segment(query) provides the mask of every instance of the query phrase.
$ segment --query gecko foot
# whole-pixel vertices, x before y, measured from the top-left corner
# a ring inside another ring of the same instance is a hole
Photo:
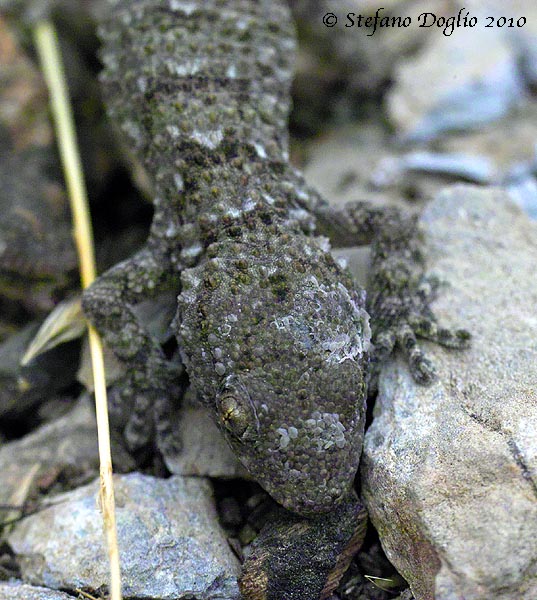
[[[436,377],[436,371],[433,364],[420,347],[417,338],[427,339],[449,349],[463,349],[469,347],[471,336],[469,332],[463,329],[452,330],[439,326],[427,306],[426,315],[413,314],[405,318],[400,318],[397,323],[377,333],[374,339],[376,361],[382,363],[391,353],[396,345],[403,351],[413,377],[418,383],[426,385],[432,383]]]

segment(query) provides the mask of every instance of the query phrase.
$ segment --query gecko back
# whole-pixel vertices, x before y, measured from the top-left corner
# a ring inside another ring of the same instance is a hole
[[[129,146],[133,148],[155,184],[158,197],[177,192],[177,161],[214,154],[227,144],[239,143],[253,149],[260,159],[287,163],[287,119],[290,108],[289,89],[291,83],[295,41],[291,17],[284,2],[268,0],[205,0],[199,3],[188,0],[114,0],[107,20],[101,25],[100,34],[104,42],[102,57],[105,67],[102,77],[110,118],[120,126]]]

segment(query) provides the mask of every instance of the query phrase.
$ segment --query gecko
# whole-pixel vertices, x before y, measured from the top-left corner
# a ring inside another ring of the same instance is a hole
[[[438,324],[429,306],[435,286],[427,279],[416,219],[393,207],[379,207],[360,200],[334,210],[289,162],[287,125],[296,41],[288,6],[281,0],[114,0],[100,26],[104,68],[101,79],[110,120],[119,128],[126,147],[151,180],[154,215],[147,243],[137,254],[101,275],[84,293],[83,310],[127,370],[119,392],[130,413],[124,436],[134,449],[156,438],[159,448],[171,443],[170,405],[177,401],[177,381],[186,374],[199,400],[207,406],[238,458],[256,479],[283,507],[304,516],[326,513],[349,495],[360,460],[368,385],[377,370],[396,347],[402,352],[416,381],[427,384],[435,378],[434,368],[416,339],[425,338],[449,348],[466,348],[470,335],[463,329],[452,331]],[[169,290],[177,295],[177,312],[173,322],[179,353],[170,359],[136,316],[135,304]],[[327,238],[337,245],[371,244],[371,267],[367,292],[359,288],[348,272],[330,255]]]

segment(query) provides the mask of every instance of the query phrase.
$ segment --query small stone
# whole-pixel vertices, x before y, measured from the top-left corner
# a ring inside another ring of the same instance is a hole
[[[115,477],[116,513],[124,597],[169,600],[191,597],[201,600],[238,600],[237,576],[239,565],[229,547],[218,522],[210,484],[203,479],[174,477],[165,480],[136,474]],[[106,588],[109,578],[101,513],[98,508],[98,480],[54,499],[54,505],[17,523],[9,537],[9,542],[19,561],[23,578],[56,589],[74,590],[78,588],[95,591]]]

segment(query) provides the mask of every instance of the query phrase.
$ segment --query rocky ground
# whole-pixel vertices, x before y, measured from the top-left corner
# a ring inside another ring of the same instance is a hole
[[[523,27],[457,29],[448,37],[437,27],[380,30],[368,38],[366,29],[327,29],[319,19],[334,3],[291,1],[302,39],[292,122],[292,159],[332,203],[363,199],[399,205],[420,214],[430,273],[441,281],[433,310],[447,324],[472,330],[472,349],[456,354],[428,345],[440,375],[433,387],[416,386],[399,356],[389,363],[380,378],[378,398],[372,403],[361,471],[356,483],[372,520],[365,541],[331,600],[460,600],[527,600],[537,597],[537,435],[537,328],[535,263],[537,256],[537,7],[533,1],[471,0],[463,6],[485,24],[486,15],[527,18]],[[103,2],[30,2],[0,0],[0,377],[0,600],[64,600],[85,592],[96,598],[106,598],[107,572],[100,514],[97,503],[98,456],[85,350],[78,339],[59,345],[21,367],[21,357],[50,308],[78,292],[64,191],[46,108],[46,96],[28,35],[27,18],[53,5],[67,61],[88,178],[101,270],[137,249],[150,221],[151,209],[136,186],[146,189],[141,174],[128,175],[122,151],[113,145],[110,126],[104,119],[95,80],[97,43],[90,20],[105,9]],[[258,532],[275,514],[274,502],[244,473],[208,416],[188,395],[178,415],[185,450],[176,456],[129,455],[119,437],[113,439],[119,536],[125,598],[148,599],[188,598],[230,600],[239,596],[236,578]],[[384,2],[386,14],[417,15],[427,10],[449,17],[463,7],[457,0]],[[169,298],[157,305],[140,307],[140,314],[167,344]],[[333,249],[361,283],[367,279],[367,248]],[[377,3],[344,0],[335,12],[376,13]],[[110,361],[110,383],[122,375]]]
[[[534,273],[537,250],[537,225],[512,204],[508,194],[499,189],[482,189],[463,185],[447,188],[428,205],[422,218],[429,244],[431,271],[446,283],[434,307],[439,317],[449,324],[464,323],[474,334],[473,346],[464,356],[430,349],[440,372],[438,382],[429,388],[416,386],[399,360],[393,362],[383,374],[372,424],[367,433],[361,472],[364,499],[388,557],[410,584],[416,598],[495,598],[499,600],[537,597],[534,526],[537,522],[536,438],[537,414],[537,320],[535,310],[537,295]]]

